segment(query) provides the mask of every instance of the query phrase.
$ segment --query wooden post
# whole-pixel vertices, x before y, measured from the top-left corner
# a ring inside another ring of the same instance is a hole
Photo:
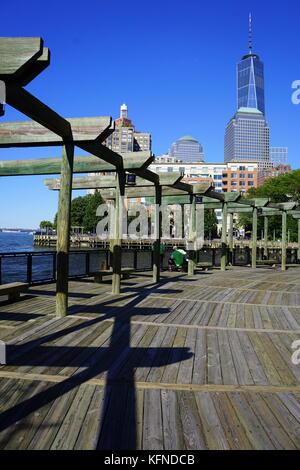
[[[228,242],[229,246],[229,251],[230,263],[233,264],[233,213],[230,213],[229,218],[229,238]]]
[[[298,220],[298,246],[297,255],[297,259],[300,260],[300,217]]]
[[[281,259],[281,267],[282,271],[285,271],[286,269],[286,265],[287,245],[287,215],[286,211],[283,211],[282,214],[282,243],[281,250],[282,248]]]
[[[191,209],[190,218],[190,231],[189,236],[191,240],[195,241],[196,221],[196,201],[195,196],[191,195],[190,198]],[[188,269],[188,275],[194,275],[195,263],[195,254],[196,256],[195,250],[191,250],[189,254]]]
[[[264,216],[264,255],[265,259],[268,259],[268,216]]]
[[[257,254],[257,209],[255,206],[253,209],[253,214],[252,233],[252,267],[253,269],[256,268]]]
[[[65,144],[63,148],[61,167],[61,186],[59,194],[57,225],[57,271],[56,294],[56,316],[62,317],[67,315],[68,301],[68,288],[69,254],[70,224],[70,216],[72,187],[72,179],[74,152],[74,144]]]
[[[121,275],[122,261],[122,251],[121,247],[122,239],[122,223],[121,218],[123,214],[123,198],[125,195],[125,172],[122,170],[118,170],[116,176],[115,206],[114,221],[114,234],[111,246],[112,254],[112,266],[113,270],[112,281],[112,293],[116,295],[120,294]]]
[[[221,247],[222,245],[221,252],[221,271],[225,271],[226,269],[227,255],[227,202],[223,202],[222,205],[222,230]]]
[[[155,218],[154,222],[155,240],[153,246],[153,282],[157,284],[160,280],[160,260],[161,228],[161,214],[160,210],[161,202],[162,189],[161,185],[157,184],[155,186],[155,212],[154,216]]]

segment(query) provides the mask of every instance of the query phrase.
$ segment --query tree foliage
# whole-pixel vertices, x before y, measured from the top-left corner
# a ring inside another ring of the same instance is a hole
[[[40,226],[41,229],[51,229],[53,228],[53,224],[52,222],[43,220],[44,221],[41,221],[39,226]]]
[[[213,209],[205,209],[204,216],[204,227],[205,237],[209,237],[212,238],[216,237],[217,233],[217,222],[218,224],[217,218]]]
[[[103,201],[103,200],[99,192],[94,193],[96,194],[89,194],[75,198],[71,202],[71,227],[83,227],[85,232],[94,232],[97,224],[100,219],[101,218],[96,216],[96,211],[98,207]],[[53,225],[56,229],[57,225],[57,215],[56,213]]]
[[[259,197],[265,197],[270,198],[271,202],[275,202],[300,201],[300,169],[298,169],[286,174],[273,178],[267,179],[262,186],[255,188],[251,188],[248,192],[246,197],[250,198]],[[274,232],[277,239],[281,237],[281,215],[277,216],[272,216],[268,217],[269,237],[272,237]],[[252,229],[252,214],[244,213],[239,214],[238,224],[238,228],[245,227],[246,232],[247,231]],[[287,221],[287,228],[290,232],[291,241],[297,241],[297,220],[288,214]],[[263,217],[258,217],[258,237],[263,230]]]

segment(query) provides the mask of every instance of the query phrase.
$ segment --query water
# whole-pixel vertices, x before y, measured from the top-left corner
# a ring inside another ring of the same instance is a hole
[[[32,281],[45,281],[53,279],[54,274],[53,269],[53,263],[55,250],[47,247],[41,248],[35,248],[33,245],[33,235],[24,233],[0,232],[0,253],[13,253],[35,252],[37,255],[32,256]],[[77,248],[75,253],[70,252],[69,261],[69,276],[76,276],[86,274],[86,251],[90,252],[89,261],[90,265],[89,268],[90,272],[98,271],[104,267],[106,256],[105,251],[83,249],[81,254]],[[27,269],[28,255],[21,255],[0,257],[1,262],[0,271],[0,284],[12,282],[27,282]],[[148,269],[151,265],[151,252],[139,252],[137,260],[137,267],[140,269]],[[124,252],[122,255],[122,267],[134,267],[134,257],[133,252]]]
[[[17,252],[40,251],[40,249],[33,248],[33,235],[25,233],[20,233],[0,232],[0,253],[14,252],[19,251]]]

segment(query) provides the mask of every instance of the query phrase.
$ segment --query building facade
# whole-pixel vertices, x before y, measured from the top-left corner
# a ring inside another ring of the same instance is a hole
[[[270,168],[266,168],[260,171],[259,173],[258,182],[258,186],[259,186],[263,185],[265,180],[270,178],[274,178],[283,175],[292,171],[291,167],[289,164],[285,165],[284,164],[280,164],[275,167]]]
[[[203,148],[200,142],[192,136],[183,136],[173,143],[169,151],[169,156],[176,159],[180,160],[184,162],[200,162],[204,161],[204,155]]]
[[[226,128],[224,142],[224,162],[237,161],[235,162],[252,161],[258,163],[259,168],[265,168],[270,167],[273,165],[269,155],[270,150],[269,141],[269,128],[262,112],[255,108],[240,108],[229,122]]]
[[[112,150],[118,153],[123,153],[137,151],[151,151],[151,133],[144,133],[136,131],[135,127],[130,119],[128,119],[128,109],[125,103],[120,108],[120,117],[115,120],[115,129],[113,133],[105,140],[104,145],[105,145]]]
[[[274,167],[278,167],[280,165],[288,165],[288,148],[286,147],[270,147],[270,159],[273,163]]]

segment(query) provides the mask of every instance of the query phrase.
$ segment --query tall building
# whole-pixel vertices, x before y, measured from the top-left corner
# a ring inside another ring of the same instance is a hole
[[[276,167],[280,165],[288,165],[288,148],[286,147],[270,147],[270,158],[274,165],[274,167]]]
[[[255,108],[265,114],[264,82],[264,65],[259,56],[253,53],[252,48],[252,26],[251,13],[249,16],[249,45],[248,43],[249,50],[247,55],[243,56],[241,61],[237,65],[237,108],[245,107],[250,108]]]
[[[269,128],[262,112],[254,108],[240,108],[229,122],[226,128],[224,144],[224,162],[236,161],[240,162],[247,161],[252,161],[258,163],[259,168],[265,168],[273,166],[273,165],[269,157]]]
[[[151,134],[147,133],[143,133],[136,131],[135,127],[131,120],[128,117],[128,109],[125,103],[120,108],[120,117],[115,120],[115,129],[113,133],[108,137],[104,143],[109,148],[118,153],[121,153],[137,151],[151,151]]]
[[[260,60],[258,55],[254,54],[252,48],[252,20],[250,13],[249,18],[249,27],[248,52],[237,65],[237,111],[226,127],[224,143],[224,162],[237,161],[241,162],[246,161],[257,162],[259,169],[272,167],[273,163],[270,159],[269,132],[269,128],[265,118],[264,79],[264,69],[263,64]]]
[[[197,141],[194,137],[190,136],[183,136],[173,143],[169,151],[169,156],[183,162],[199,162],[204,161],[204,155],[203,148],[200,142]]]

